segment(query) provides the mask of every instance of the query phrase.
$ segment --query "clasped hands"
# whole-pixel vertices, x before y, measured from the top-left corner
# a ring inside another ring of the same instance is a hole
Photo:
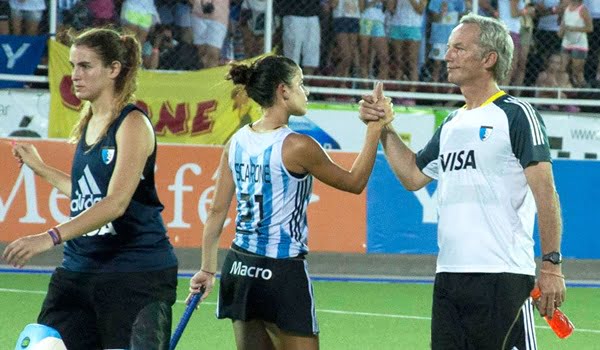
[[[383,89],[383,83],[378,82],[374,88],[371,95],[363,95],[362,99],[359,103],[359,115],[361,120],[366,123],[381,121],[384,126],[391,122],[394,118],[393,105],[391,102],[391,98],[384,96]]]

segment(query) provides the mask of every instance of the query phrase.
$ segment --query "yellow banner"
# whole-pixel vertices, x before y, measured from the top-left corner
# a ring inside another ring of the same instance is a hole
[[[159,142],[206,144],[224,144],[235,131],[248,122],[257,120],[261,115],[261,109],[253,100],[249,99],[243,90],[224,78],[228,72],[229,66],[223,66],[199,71],[187,72],[159,72],[140,70],[138,76],[137,105],[146,111],[154,126]],[[49,44],[49,73],[51,100],[48,136],[52,138],[68,138],[71,130],[77,120],[83,104],[73,93],[69,57],[69,48],[50,39]]]

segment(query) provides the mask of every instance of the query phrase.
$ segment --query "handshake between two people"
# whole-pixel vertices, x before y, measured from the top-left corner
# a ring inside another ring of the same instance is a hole
[[[393,121],[394,118],[393,105],[390,98],[384,96],[383,87],[383,82],[377,82],[371,95],[363,95],[362,99],[359,103],[359,114],[360,118],[363,122],[368,124],[372,122],[380,123],[383,128],[388,124]]]

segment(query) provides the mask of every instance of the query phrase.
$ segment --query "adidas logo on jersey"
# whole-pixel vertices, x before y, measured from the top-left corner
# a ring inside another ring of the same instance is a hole
[[[474,150],[462,150],[457,152],[452,152],[440,155],[441,165],[443,171],[463,170],[469,168],[476,169],[476,163],[474,154]]]
[[[230,270],[229,273],[233,275],[256,278],[260,278],[264,280],[268,280],[271,279],[273,274],[271,270],[253,266],[249,266],[245,265],[240,261],[234,261]]]
[[[70,205],[71,211],[81,211],[89,208],[99,201],[103,198],[102,193],[97,184],[90,170],[88,165],[85,166],[83,175],[77,182],[77,187],[79,188],[75,189],[76,198],[72,199]]]

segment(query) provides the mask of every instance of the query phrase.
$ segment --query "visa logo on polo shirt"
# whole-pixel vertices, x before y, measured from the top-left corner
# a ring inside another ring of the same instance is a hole
[[[452,152],[440,155],[440,161],[443,172],[450,171],[463,170],[469,168],[476,169],[476,163],[474,154],[474,150],[463,150],[456,152]]]

